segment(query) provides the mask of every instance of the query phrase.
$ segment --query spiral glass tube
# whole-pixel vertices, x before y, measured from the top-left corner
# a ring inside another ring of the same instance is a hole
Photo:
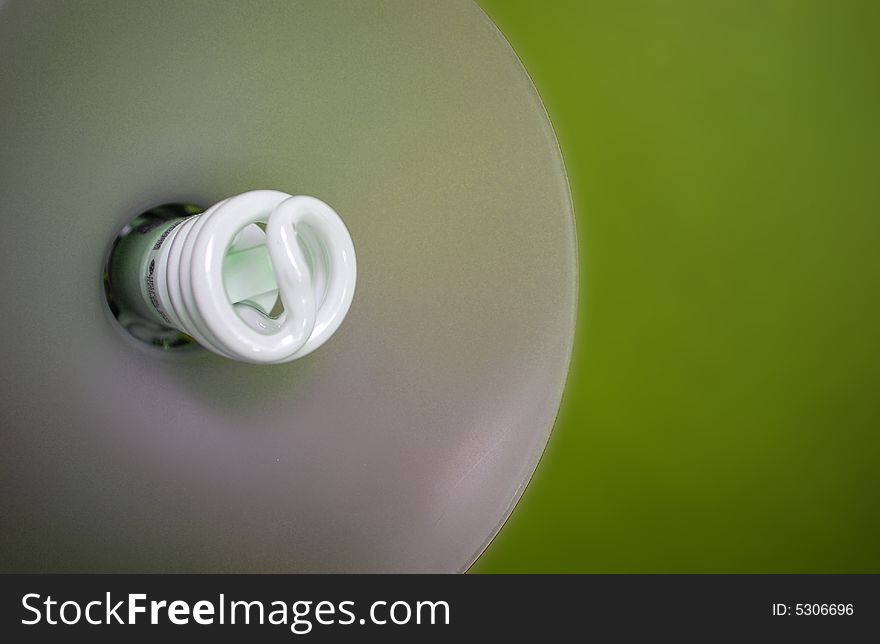
[[[351,236],[337,213],[324,202],[310,196],[295,196],[272,190],[256,190],[225,199],[199,214],[163,222],[161,226],[129,235],[115,246],[108,266],[115,298],[153,323],[183,332],[209,350],[232,359],[261,364],[283,363],[306,355],[321,346],[338,329],[351,305],[356,281],[356,259]]]

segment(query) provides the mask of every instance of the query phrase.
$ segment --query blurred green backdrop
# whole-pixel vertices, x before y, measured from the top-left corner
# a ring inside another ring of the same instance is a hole
[[[812,0],[571,0],[479,0],[522,58],[546,104],[566,161],[577,218],[581,268],[579,328],[569,382],[558,422],[537,472],[511,518],[472,572],[879,572],[880,566],[880,161],[880,2]]]

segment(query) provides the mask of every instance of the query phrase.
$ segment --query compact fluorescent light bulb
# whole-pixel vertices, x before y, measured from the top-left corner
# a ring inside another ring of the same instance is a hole
[[[114,298],[156,325],[181,331],[209,350],[232,359],[261,364],[281,363],[299,358],[320,347],[339,327],[351,306],[356,280],[356,260],[352,239],[338,214],[325,202],[310,196],[295,196],[272,190],[256,190],[225,199],[199,214],[166,220],[157,226],[145,225],[120,237],[111,253],[109,273]]]

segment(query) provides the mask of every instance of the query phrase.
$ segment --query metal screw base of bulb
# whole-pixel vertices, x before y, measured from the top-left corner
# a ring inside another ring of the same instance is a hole
[[[201,351],[200,345],[190,336],[175,328],[157,323],[153,316],[144,314],[139,303],[126,296],[126,291],[121,284],[130,278],[125,274],[125,260],[130,253],[126,252],[141,238],[171,222],[203,212],[204,208],[193,204],[169,203],[157,206],[141,213],[123,227],[114,240],[105,260],[103,268],[103,281],[105,298],[110,311],[115,319],[126,332],[140,342],[163,350],[179,352]]]

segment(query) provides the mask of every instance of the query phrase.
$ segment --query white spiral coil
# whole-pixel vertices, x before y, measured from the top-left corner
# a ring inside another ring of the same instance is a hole
[[[198,215],[178,221],[165,230],[144,258],[143,297],[167,324],[193,337],[202,346],[232,359],[261,364],[283,363],[306,355],[319,347],[337,330],[351,305],[356,281],[356,259],[352,240],[342,220],[330,206],[316,198],[258,189],[223,200]],[[230,250],[242,253],[244,268],[230,269]],[[274,318],[268,313],[277,294],[283,306],[283,312]]]

